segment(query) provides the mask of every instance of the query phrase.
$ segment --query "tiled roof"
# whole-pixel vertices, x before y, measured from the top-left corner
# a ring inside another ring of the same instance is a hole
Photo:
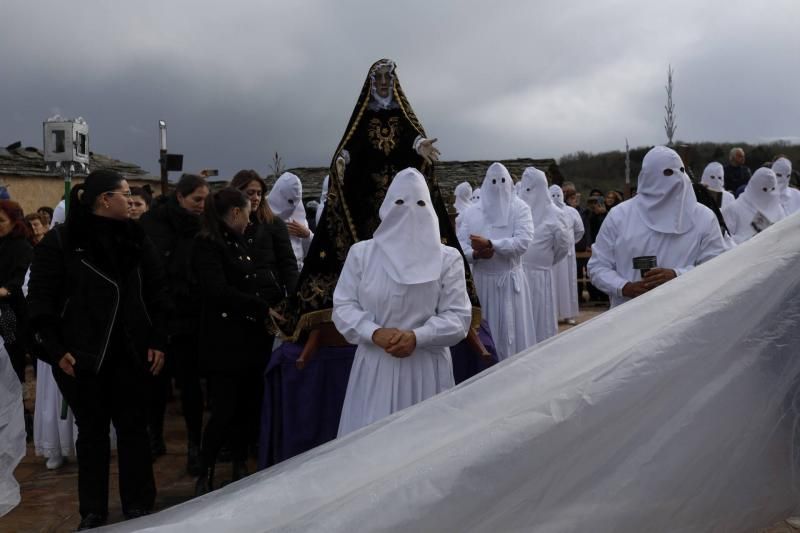
[[[15,176],[36,176],[61,178],[60,173],[49,171],[46,167],[42,151],[34,147],[21,147],[13,149],[0,148],[0,175]],[[113,170],[121,174],[127,179],[133,179],[159,182],[160,177],[150,175],[144,170],[135,164],[123,162],[97,153],[91,153],[90,164],[90,170],[108,169]]]

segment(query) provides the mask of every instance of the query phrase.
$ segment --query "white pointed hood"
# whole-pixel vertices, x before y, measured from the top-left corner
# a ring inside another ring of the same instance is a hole
[[[769,168],[762,167],[756,170],[748,182],[744,191],[737,200],[744,202],[766,217],[771,223],[775,223],[781,220],[785,217],[785,213],[781,205],[777,181],[775,173]]]
[[[535,228],[538,228],[540,224],[546,219],[548,210],[553,204],[547,183],[547,179],[544,173],[534,167],[529,167],[524,170],[517,193],[520,198],[530,207]]]
[[[472,192],[471,200],[473,204],[479,202],[481,198],[481,189],[479,188],[474,188]]]
[[[719,162],[712,162],[707,165],[704,170],[701,179],[701,184],[705,186],[710,190],[718,192],[722,192],[724,189],[724,168]]]
[[[305,210],[302,204],[302,185],[299,178],[295,175],[286,171],[278,178],[268,196],[268,202],[271,209],[276,216],[285,221],[291,218],[295,219],[300,216],[305,220]]]
[[[565,205],[563,194],[563,191],[560,186],[556,185],[552,185],[548,190],[552,202],[557,208],[562,209],[566,206]]]
[[[399,172],[391,182],[379,211],[381,222],[374,233],[373,240],[385,259],[385,267],[389,275],[395,282],[406,285],[430,282],[440,278],[443,258],[438,218],[432,204],[428,186],[422,174],[414,168],[408,168]]]
[[[488,169],[481,188],[481,207],[485,217],[492,227],[504,227],[509,224],[510,214],[514,196],[514,184],[508,171],[504,165],[494,162]]]
[[[776,177],[778,190],[782,203],[787,202],[791,199],[788,192],[792,171],[792,164],[788,159],[781,157],[772,164],[771,168]]]
[[[657,232],[671,234],[684,234],[693,227],[693,216],[697,203],[690,179],[685,172],[684,165],[679,155],[672,149],[662,146],[656,146],[645,155],[638,179],[637,194],[634,205],[646,226]]]
[[[454,193],[455,199],[454,206],[458,214],[463,213],[468,207],[472,205],[472,199],[473,191],[468,182],[463,182],[455,187]]]

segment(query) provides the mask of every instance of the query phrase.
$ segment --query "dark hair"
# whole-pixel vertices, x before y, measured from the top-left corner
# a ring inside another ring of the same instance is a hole
[[[42,206],[37,209],[37,213],[42,212],[46,212],[50,216],[51,220],[54,213],[54,212],[53,208],[46,206]]]
[[[252,170],[241,170],[236,173],[229,183],[229,187],[244,191],[251,181],[257,181],[261,188],[261,201],[255,215],[259,222],[263,222],[272,223],[274,219],[274,215],[269,206],[267,199],[267,187],[265,182],[256,171]]]
[[[76,186],[71,190],[69,208],[67,219],[68,224],[74,224],[76,221],[85,220],[92,212],[95,202],[102,194],[113,191],[121,186],[124,177],[115,171],[109,170],[98,170],[90,173],[86,178],[82,184]]]
[[[200,187],[208,187],[208,183],[204,177],[198,175],[188,174],[183,174],[180,179],[175,188],[176,195],[179,194],[184,197],[188,196]]]
[[[701,184],[692,183],[692,186],[697,202],[707,207],[713,211],[716,217],[723,235],[730,235],[730,232],[727,227],[724,218],[718,205],[705,186]]]
[[[138,196],[142,198],[147,206],[150,206],[152,202],[152,193],[148,185],[143,187],[131,187],[131,196]]]
[[[206,197],[203,214],[201,216],[201,226],[200,235],[223,244],[222,228],[225,223],[223,218],[234,208],[244,208],[249,205],[249,200],[244,193],[237,189],[226,187]]]
[[[31,232],[28,226],[25,222],[24,213],[19,203],[11,200],[0,200],[0,211],[3,211],[9,218],[13,226],[13,227],[8,236],[16,238],[24,238],[30,240],[31,236]]]

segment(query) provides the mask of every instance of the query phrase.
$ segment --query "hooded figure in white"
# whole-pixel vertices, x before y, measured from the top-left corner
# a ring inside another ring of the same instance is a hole
[[[522,258],[524,270],[528,281],[537,343],[557,334],[558,330],[557,319],[557,311],[554,293],[552,267],[567,256],[570,248],[574,249],[572,232],[565,226],[562,212],[553,204],[548,188],[546,175],[535,167],[528,167],[524,171],[517,190],[518,196],[530,207],[535,230],[533,241]]]
[[[329,180],[330,176],[326,175],[323,181],[321,194],[315,217],[316,219],[316,224],[318,225],[326,202],[329,186]]]
[[[571,321],[579,316],[579,304],[577,282],[577,263],[575,255],[575,243],[581,239],[585,231],[582,219],[579,212],[574,208],[565,204],[562,189],[557,185],[552,185],[549,190],[553,204],[561,211],[563,220],[570,234],[571,241],[566,256],[553,267],[553,287],[558,319]]]
[[[466,209],[472,205],[472,197],[473,191],[468,182],[463,182],[455,187],[454,194],[455,197],[454,206],[458,214],[463,213]]]
[[[13,368],[2,338],[0,336],[0,517],[12,510],[21,501],[20,487],[14,476],[14,471],[16,467],[26,454],[26,433],[25,429],[22,388]]]
[[[800,210],[800,190],[790,187],[790,183],[792,172],[792,163],[786,158],[781,157],[774,162],[771,167],[776,176],[780,200],[786,216],[790,216]]]
[[[309,228],[302,199],[302,185],[300,179],[292,173],[285,172],[278,178],[268,196],[268,202],[273,213],[286,223],[289,231],[290,239],[298,264],[298,271],[302,270],[304,259],[314,235]]]
[[[473,188],[471,200],[473,204],[480,202],[480,188],[475,188],[474,190]]]
[[[465,339],[470,325],[472,309],[466,288],[463,260],[458,251],[441,243],[437,216],[433,208],[428,187],[424,178],[416,169],[408,168],[398,173],[390,185],[379,211],[381,222],[372,239],[354,244],[350,249],[334,293],[333,323],[348,342],[358,345],[348,383],[338,434],[342,436],[400,410],[422,401],[455,385],[449,347]]]
[[[723,165],[717,162],[712,162],[707,165],[704,170],[701,179],[701,184],[710,190],[716,192],[721,193],[722,197],[721,208],[731,203],[735,200],[735,196],[724,188],[724,169]]]
[[[587,264],[592,284],[609,295],[613,307],[654,288],[721,254],[726,250],[719,224],[713,211],[697,202],[691,184],[679,155],[668,147],[656,146],[645,155],[638,181],[637,196],[614,207],[608,214],[592,247],[592,257]],[[658,267],[651,269],[643,280],[639,269],[633,268],[633,257],[655,256]]]
[[[481,201],[465,212],[458,231],[458,238],[467,259],[472,265],[473,278],[481,304],[482,313],[489,325],[499,359],[503,360],[535,344],[536,337],[527,279],[522,268],[522,257],[533,241],[534,229],[530,207],[514,194],[514,185],[507,169],[501,163],[493,163],[488,169],[481,188]]]
[[[732,203],[726,206],[721,210],[727,227],[736,243],[741,244],[773,224],[781,220],[786,216],[781,203],[781,198],[775,173],[771,169],[762,167],[756,170],[750,179],[741,195]]]

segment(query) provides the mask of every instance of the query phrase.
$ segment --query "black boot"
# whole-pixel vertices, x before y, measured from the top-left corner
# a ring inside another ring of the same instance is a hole
[[[161,432],[157,432],[151,429],[150,436],[150,445],[152,460],[155,461],[157,457],[162,456],[166,454],[166,447],[165,442],[163,436],[163,429],[162,427]]]
[[[77,531],[92,529],[96,528],[101,527],[106,524],[107,516],[94,513],[90,513],[82,517],[81,521],[76,530]]]
[[[206,494],[214,490],[213,482],[214,480],[214,466],[212,465],[211,467],[203,468],[201,474],[196,481],[195,490],[195,497]]]
[[[186,470],[189,475],[194,476],[200,476],[203,472],[202,462],[200,456],[200,447],[197,443],[190,441],[187,447],[187,463]]]
[[[234,460],[232,464],[232,482],[235,482],[249,475],[249,473],[245,460]]]

